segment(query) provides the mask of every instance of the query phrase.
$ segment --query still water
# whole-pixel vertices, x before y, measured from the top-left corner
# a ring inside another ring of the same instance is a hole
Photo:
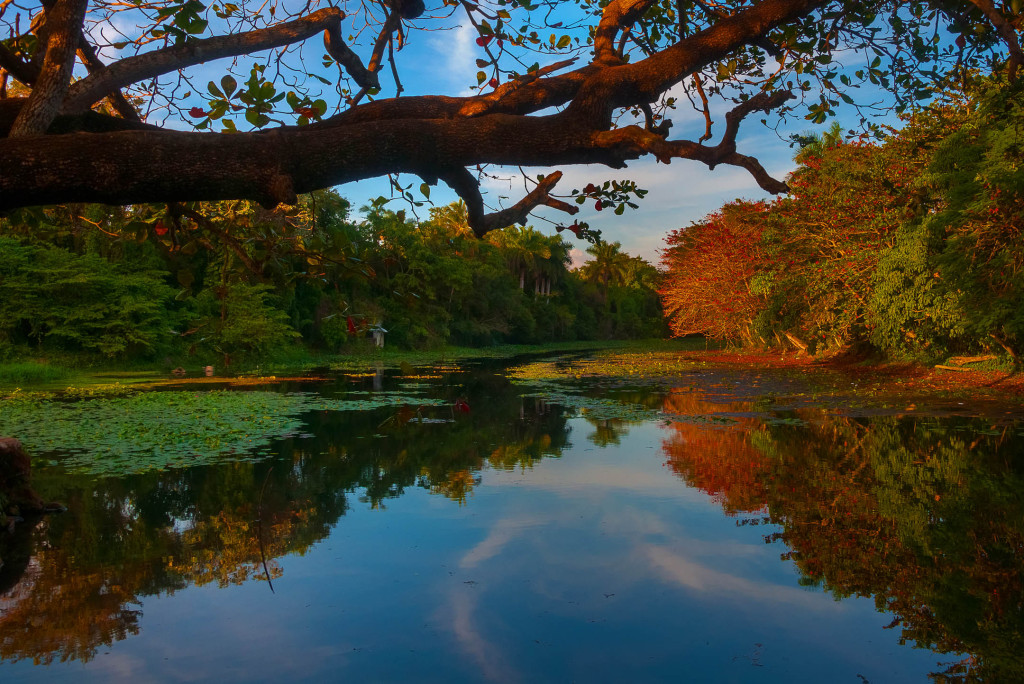
[[[1024,440],[1015,414],[1000,410],[979,419],[970,404],[956,408],[809,406],[785,399],[797,389],[775,382],[772,396],[758,396],[761,375],[699,373],[662,382],[513,385],[497,366],[423,372],[423,377],[350,377],[245,390],[261,412],[272,413],[276,395],[297,418],[247,453],[236,447],[191,467],[163,465],[116,477],[98,465],[109,445],[37,452],[36,489],[69,508],[0,538],[0,678],[4,682],[334,681],[519,682],[576,681],[815,682],[1023,681]],[[99,422],[124,442],[134,439],[110,418]],[[25,441],[50,444],[38,425]],[[74,410],[91,399],[38,411]],[[218,410],[201,404],[197,422]]]

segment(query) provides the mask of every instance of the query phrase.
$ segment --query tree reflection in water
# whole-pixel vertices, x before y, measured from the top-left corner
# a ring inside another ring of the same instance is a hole
[[[710,494],[729,515],[754,514],[738,524],[771,523],[779,527],[765,537],[766,542],[780,541],[790,548],[781,556],[796,563],[805,584],[820,585],[839,598],[853,595],[873,597],[879,610],[891,611],[896,617],[888,627],[902,630],[901,641],[956,656],[954,663],[932,677],[938,681],[1024,681],[1024,614],[1022,578],[1024,551],[1024,444],[1013,428],[996,428],[969,420],[896,417],[846,418],[806,409],[795,414],[805,425],[775,424],[741,416],[730,426],[713,429],[697,424],[675,422],[663,446],[668,466],[689,484]],[[678,392],[665,398],[667,412],[703,416],[712,411],[751,412],[752,404],[709,405],[690,395]]]
[[[471,412],[437,412],[432,422],[411,408],[357,413],[317,412],[304,416],[307,435],[277,442],[274,457],[260,462],[236,462],[96,481],[52,468],[38,471],[35,486],[47,498],[67,502],[69,513],[44,519],[0,540],[6,565],[0,572],[0,660],[91,660],[100,648],[139,632],[143,599],[200,584],[230,585],[280,576],[282,556],[304,553],[324,538],[357,500],[375,509],[415,487],[467,504],[484,470],[530,469],[541,459],[558,457],[569,442],[568,411],[538,399],[523,399],[501,379],[485,375],[476,385],[437,385],[449,401],[468,396]],[[851,418],[809,409],[766,421],[763,408],[745,401],[709,403],[697,392],[622,391],[614,397],[630,406],[659,407],[674,418],[662,445],[669,469],[690,485],[710,494],[739,525],[765,524],[765,541],[786,544],[782,557],[795,563],[805,584],[821,586],[836,596],[872,596],[880,610],[893,611],[904,641],[955,656],[951,666],[933,676],[940,681],[1024,681],[1021,567],[1024,521],[1021,439],[1015,432],[964,420],[893,417]],[[636,423],[603,415],[590,421],[594,431],[584,436],[594,446],[617,444]]]
[[[142,598],[211,583],[221,586],[278,577],[283,572],[275,560],[287,554],[302,554],[327,535],[351,505],[349,494],[359,491],[359,500],[375,508],[417,486],[465,504],[484,466],[497,469],[531,468],[541,458],[558,457],[569,436],[564,411],[530,399],[523,400],[503,382],[479,389],[489,398],[472,403],[472,411],[442,424],[424,421],[415,411],[321,412],[305,416],[309,437],[284,440],[275,445],[276,456],[260,463],[241,462],[98,480],[46,468],[36,472],[35,486],[47,496],[67,502],[69,512],[22,526],[18,534],[0,539],[0,555],[7,563],[0,571],[0,660],[32,659],[37,664],[94,658],[99,648],[138,633]]]

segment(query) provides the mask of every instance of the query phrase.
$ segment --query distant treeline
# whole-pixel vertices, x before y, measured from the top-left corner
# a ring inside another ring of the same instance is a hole
[[[590,245],[591,260],[578,270],[569,270],[571,243],[526,227],[511,227],[477,240],[467,228],[464,204],[430,209],[428,221],[415,221],[375,204],[361,222],[351,219],[349,203],[331,190],[304,196],[297,207],[268,211],[248,201],[153,207],[65,206],[20,212],[0,222],[0,359],[52,355],[102,359],[181,359],[190,355],[203,362],[244,362],[301,349],[335,353],[370,345],[372,331],[385,329],[386,344],[412,349],[451,344],[471,346],[597,339],[660,337],[666,334],[658,296],[661,275],[653,265],[622,252],[618,243]]]
[[[896,358],[935,360],[954,353],[995,352],[1016,358],[1024,348],[1024,120],[1022,86],[980,81],[968,87],[969,95],[951,95],[912,117],[880,143],[857,140],[845,142],[838,126],[822,137],[804,139],[797,160],[800,166],[789,179],[792,195],[771,203],[733,202],[697,224],[670,233],[663,261],[668,274],[661,294],[674,334],[702,333],[755,346],[804,345],[813,353],[827,353],[855,347]]]

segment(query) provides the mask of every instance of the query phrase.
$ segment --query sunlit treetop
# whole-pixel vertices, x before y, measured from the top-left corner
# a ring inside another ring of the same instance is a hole
[[[643,193],[632,183],[593,185],[555,196],[560,171],[529,180],[518,202],[489,212],[480,191],[480,175],[489,164],[545,168],[597,163],[616,169],[649,154],[665,164],[676,158],[743,167],[769,193],[787,188],[735,144],[740,125],[751,113],[769,125],[794,115],[820,124],[842,107],[855,108],[869,126],[871,113],[912,108],[972,72],[1004,69],[1013,77],[1020,60],[1021,0],[996,5],[990,0],[831,2],[819,0],[574,0],[561,2],[518,0],[410,0],[218,2],[153,0],[0,0],[0,210],[64,202],[154,203],[247,198],[267,204],[294,203],[297,193],[384,175],[410,174],[422,178],[421,194],[441,181],[467,202],[469,224],[478,235],[520,221],[542,204],[574,215],[587,199],[620,213]],[[439,85],[450,74],[450,57],[425,48],[445,41],[460,25],[475,32],[475,76],[460,94],[445,94]],[[699,125],[672,127],[673,112]],[[395,184],[411,200],[413,184]]]

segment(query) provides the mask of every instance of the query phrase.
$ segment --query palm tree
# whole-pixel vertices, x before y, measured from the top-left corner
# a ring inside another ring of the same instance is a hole
[[[429,222],[438,233],[447,237],[461,236],[473,234],[468,224],[468,210],[463,200],[458,201],[444,206],[431,208]]]
[[[600,242],[588,248],[586,252],[594,257],[580,268],[580,272],[584,280],[598,283],[602,293],[603,300],[607,302],[609,285],[623,285],[629,273],[631,257],[621,251],[621,242]]]
[[[838,145],[844,142],[843,130],[838,122],[833,122],[832,126],[823,133],[816,133],[794,136],[795,140],[801,145],[794,158],[799,164],[810,157],[820,157],[825,150]]]
[[[490,241],[501,249],[511,272],[519,274],[520,288],[524,290],[528,273],[537,278],[540,263],[552,257],[551,245],[548,237],[529,226],[512,226],[498,231],[492,232],[489,236]]]

